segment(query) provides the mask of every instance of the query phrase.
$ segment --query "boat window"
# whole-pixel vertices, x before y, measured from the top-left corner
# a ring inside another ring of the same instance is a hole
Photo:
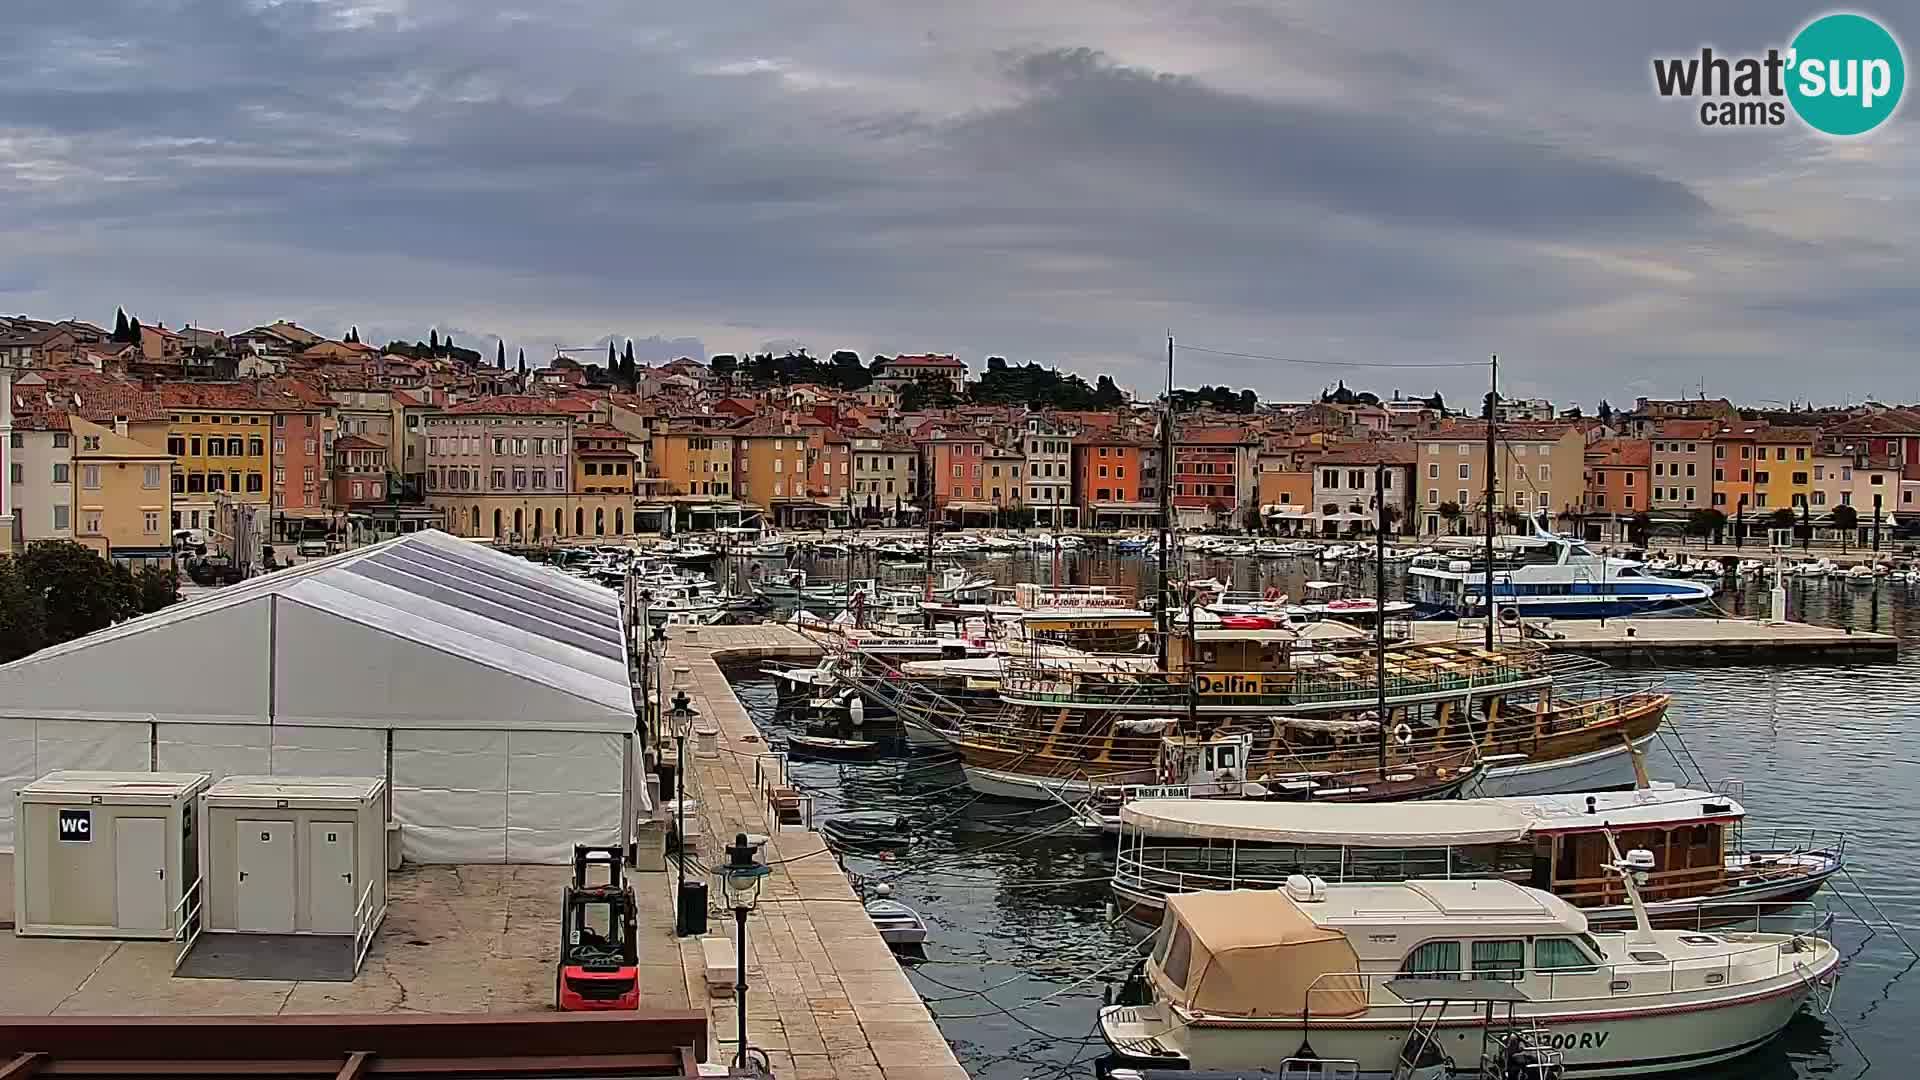
[[[1157,932],[1152,958],[1155,965],[1163,966],[1166,958],[1168,947],[1172,932],[1173,919],[1169,918],[1162,923]]]
[[[1472,965],[1475,979],[1516,981],[1523,975],[1525,966],[1524,943],[1521,939],[1498,939],[1494,940],[1477,940],[1472,943]]]
[[[1643,576],[1637,568],[1626,567],[1618,569],[1615,573],[1615,576],[1621,578],[1634,578]]]
[[[1163,973],[1173,984],[1184,988],[1188,975],[1191,957],[1191,936],[1186,926],[1180,925],[1174,932],[1164,962],[1160,965]]]
[[[1422,944],[1410,953],[1403,964],[1400,974],[1410,978],[1446,979],[1458,979],[1462,967],[1460,942],[1449,941],[1430,941]]]
[[[1588,955],[1573,938],[1546,938],[1542,937],[1535,940],[1535,968],[1540,971],[1589,972],[1596,970],[1595,958]]]

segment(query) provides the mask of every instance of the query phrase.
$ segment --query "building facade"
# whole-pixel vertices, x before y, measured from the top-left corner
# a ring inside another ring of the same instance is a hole
[[[1585,437],[1581,428],[1563,424],[1501,425],[1496,434],[1493,509],[1496,520],[1505,519],[1508,509],[1534,520],[1544,510],[1550,519],[1577,514],[1585,493]],[[1483,423],[1465,422],[1422,434],[1416,438],[1419,534],[1476,533],[1484,531],[1487,502],[1486,429]]]
[[[172,556],[171,525],[172,511],[171,458],[165,451],[131,439],[123,423],[118,430],[71,415],[68,419],[72,437],[73,539],[110,558],[125,561],[170,560]]]
[[[162,400],[171,415],[167,451],[173,459],[172,491],[176,528],[229,530],[235,521],[247,522],[257,535],[265,535],[271,519],[273,460],[271,456],[272,409],[263,405],[251,385],[232,383],[174,383],[161,387]]]
[[[1714,487],[1712,482],[1714,422],[1706,420],[1667,420],[1653,426],[1648,437],[1651,507],[1654,512],[1683,517],[1693,511],[1712,507]]]
[[[1070,427],[1045,414],[1032,414],[1027,417],[1022,438],[1025,455],[1025,501],[1033,510],[1036,523],[1061,527],[1077,526],[1080,522],[1080,513],[1074,497],[1073,453],[1073,432]],[[1137,485],[1138,465],[1136,461],[1133,466]]]

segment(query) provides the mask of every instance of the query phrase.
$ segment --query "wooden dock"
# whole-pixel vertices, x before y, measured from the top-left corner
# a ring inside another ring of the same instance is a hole
[[[1755,619],[1657,618],[1552,621],[1546,628],[1547,637],[1533,637],[1554,651],[1589,655],[1616,665],[1890,662],[1898,660],[1898,639],[1890,635],[1793,622],[1773,623]],[[1413,623],[1416,642],[1442,642],[1460,638],[1479,640],[1483,624],[1478,622],[1426,621]],[[1513,632],[1501,627],[1503,641]]]
[[[698,802],[702,826],[697,846],[700,865],[717,867],[736,832],[770,836],[760,856],[773,867],[748,922],[749,1044],[767,1052],[775,1076],[785,1080],[964,1080],[967,1076],[893,954],[881,939],[818,832],[778,830],[769,826],[766,798],[757,781],[768,744],[730,687],[717,661],[817,655],[819,647],[789,627],[767,624],[735,627],[671,627],[665,669],[671,699],[676,669],[697,714],[693,726],[718,728],[718,755],[702,757],[689,745],[688,795]],[[736,1050],[737,1017],[732,995],[709,997],[700,938],[672,938],[675,873],[672,863],[644,899],[643,954],[655,984],[672,979],[652,959],[677,948],[686,1004],[709,1014],[710,1061],[729,1062]],[[733,916],[713,918],[708,936],[726,935],[732,957]],[[726,904],[709,878],[711,911],[722,911]],[[648,997],[653,1008],[673,1004],[668,998]]]

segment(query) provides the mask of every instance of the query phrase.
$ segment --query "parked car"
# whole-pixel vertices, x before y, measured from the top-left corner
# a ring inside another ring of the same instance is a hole
[[[302,558],[314,558],[323,557],[331,553],[327,540],[310,538],[300,540],[297,544],[296,549],[297,555]]]

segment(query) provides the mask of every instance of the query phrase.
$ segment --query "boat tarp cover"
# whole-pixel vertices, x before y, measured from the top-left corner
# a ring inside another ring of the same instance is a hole
[[[1346,1017],[1367,1011],[1368,997],[1354,950],[1342,932],[1316,925],[1286,894],[1271,889],[1179,894],[1168,898],[1169,918],[1191,935],[1191,950],[1185,986],[1174,986],[1163,972],[1155,971],[1162,992],[1185,1009],[1217,1017]]]
[[[1128,802],[1121,810],[1122,827],[1160,837],[1337,847],[1449,847],[1519,842],[1527,839],[1536,819],[1523,808],[1478,801],[1436,801],[1388,803],[1309,803],[1200,799],[1145,799]]]

